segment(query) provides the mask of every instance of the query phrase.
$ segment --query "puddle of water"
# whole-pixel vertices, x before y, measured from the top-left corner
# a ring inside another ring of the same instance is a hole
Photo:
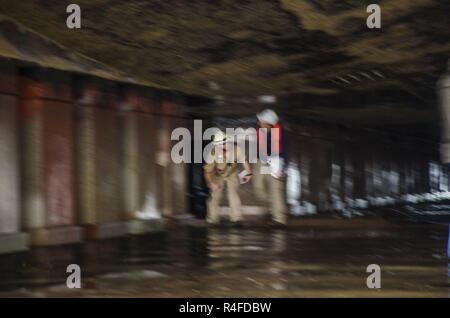
[[[61,296],[87,297],[110,296],[154,297],[223,296],[227,297],[260,296],[288,297],[305,296],[372,296],[365,286],[367,264],[378,264],[382,267],[383,289],[377,294],[387,296],[430,295],[447,297],[449,289],[447,274],[448,261],[446,257],[448,236],[447,228],[430,225],[411,224],[383,226],[384,236],[372,236],[373,230],[362,228],[338,230],[333,224],[334,220],[329,220],[329,228],[285,230],[255,229],[216,229],[183,227],[176,231],[103,242],[104,251],[100,260],[92,251],[93,247],[85,248],[79,246],[65,247],[68,261],[79,264],[82,270],[82,289],[75,291],[64,288],[66,276],[64,266],[59,266],[58,249],[48,250],[48,264],[35,260],[41,256],[33,252],[25,255],[25,267],[9,269],[18,271],[8,281],[0,280],[0,296],[38,297]],[[128,261],[136,258],[141,259],[138,264]],[[49,272],[46,267],[51,267],[56,273]]]

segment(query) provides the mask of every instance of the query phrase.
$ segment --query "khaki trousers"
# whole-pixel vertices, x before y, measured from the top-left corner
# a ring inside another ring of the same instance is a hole
[[[230,220],[233,222],[241,221],[242,219],[241,203],[240,198],[238,194],[239,180],[238,173],[234,172],[229,176],[225,178],[220,176],[215,176],[214,181],[219,187],[219,189],[211,193],[207,203],[207,209],[208,209],[206,221],[212,224],[218,223],[220,219],[219,213],[220,209],[219,205],[222,197],[223,190],[226,185],[229,204],[231,209]]]
[[[276,222],[286,224],[287,220],[287,209],[285,197],[285,178],[278,179],[273,177],[269,174],[261,174],[261,167],[268,167],[268,165],[258,161],[254,170],[253,184],[255,193],[258,198],[263,201],[268,201],[272,218]]]

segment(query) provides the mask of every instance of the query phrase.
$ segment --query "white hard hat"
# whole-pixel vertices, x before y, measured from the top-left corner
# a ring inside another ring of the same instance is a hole
[[[226,134],[221,131],[218,131],[214,136],[213,140],[213,144],[215,145],[219,145],[227,143],[229,140],[229,139]]]
[[[271,109],[266,109],[256,115],[259,121],[263,123],[266,123],[271,125],[275,125],[279,120],[279,119],[276,113]]]

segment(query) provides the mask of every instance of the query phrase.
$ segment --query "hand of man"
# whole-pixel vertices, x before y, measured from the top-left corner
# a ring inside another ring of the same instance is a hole
[[[244,176],[242,179],[243,183],[246,183],[250,181],[252,177],[252,175],[246,175],[248,176]]]
[[[209,189],[213,192],[217,191],[219,188],[219,187],[216,183],[210,182],[212,183],[208,184]]]

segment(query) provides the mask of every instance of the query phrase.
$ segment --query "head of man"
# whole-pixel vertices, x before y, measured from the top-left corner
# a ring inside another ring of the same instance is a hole
[[[279,119],[276,113],[271,109],[266,109],[256,115],[257,119],[258,119],[258,123],[260,127],[269,129],[276,125],[278,123]]]

